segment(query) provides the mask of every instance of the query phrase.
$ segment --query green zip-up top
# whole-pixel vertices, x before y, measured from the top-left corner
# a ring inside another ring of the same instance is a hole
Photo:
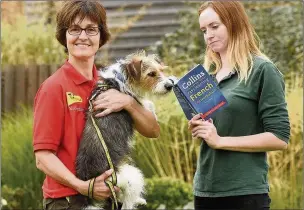
[[[288,142],[290,135],[290,127],[284,92],[284,83],[282,75],[276,67],[271,62],[259,57],[254,57],[253,62],[253,69],[246,83],[239,83],[237,73],[232,73],[221,81],[218,86],[228,101],[228,106],[217,112],[213,118],[214,125],[217,129],[218,135],[223,137],[228,136],[245,136],[257,134],[265,132],[270,132],[283,141]],[[269,187],[267,178],[268,168],[266,152],[239,152],[224,150],[217,150],[210,148],[203,140],[200,147],[200,154],[194,179],[194,195],[202,197],[219,197],[252,194],[260,194],[269,192]]]

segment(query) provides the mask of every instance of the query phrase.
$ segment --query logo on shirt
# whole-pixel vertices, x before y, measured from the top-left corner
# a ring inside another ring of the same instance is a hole
[[[68,106],[73,105],[71,104],[82,102],[82,98],[79,96],[75,95],[71,92],[66,92],[66,94]]]

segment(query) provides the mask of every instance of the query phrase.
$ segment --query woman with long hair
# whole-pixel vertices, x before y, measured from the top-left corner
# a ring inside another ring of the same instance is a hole
[[[262,53],[259,47],[258,38],[242,4],[238,1],[209,1],[203,3],[199,9],[199,24],[206,43],[206,49],[204,65],[210,72],[228,102],[228,106],[216,113],[213,119],[209,121],[201,120],[199,115],[194,116],[188,123],[193,136],[202,139],[199,158],[194,180],[195,209],[270,209],[268,176],[267,151],[280,150],[286,149],[290,135],[290,126],[285,97],[283,76],[267,56]]]

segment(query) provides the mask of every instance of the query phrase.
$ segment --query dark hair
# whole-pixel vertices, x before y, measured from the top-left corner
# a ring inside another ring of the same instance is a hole
[[[63,6],[57,14],[56,23],[57,23],[56,30],[56,37],[59,42],[67,49],[66,38],[66,31],[69,26],[73,24],[77,16],[79,16],[81,22],[84,18],[88,18],[92,21],[97,23],[100,30],[100,40],[99,47],[103,46],[110,38],[110,33],[108,29],[107,24],[106,10],[99,1],[81,0],[71,0],[63,3]]]

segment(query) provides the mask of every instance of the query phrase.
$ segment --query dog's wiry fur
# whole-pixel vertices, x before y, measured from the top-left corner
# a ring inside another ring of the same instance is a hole
[[[118,201],[123,203],[122,209],[134,209],[137,205],[146,203],[142,196],[144,189],[144,178],[140,170],[132,165],[132,161],[130,157],[130,153],[132,149],[133,125],[133,120],[127,111],[114,112],[104,117],[96,118],[94,116],[103,110],[99,110],[92,112],[87,112],[87,119],[80,144],[76,162],[76,174],[80,179],[87,180],[98,176],[110,168],[107,159],[106,155],[90,118],[92,114],[101,132],[109,151],[114,167],[114,169],[117,173],[117,185],[121,190],[118,194]],[[153,103],[142,99],[144,93],[162,94],[168,93],[172,89],[174,81],[173,76],[171,79],[165,76],[162,72],[165,66],[161,65],[158,59],[155,55],[146,55],[144,50],[130,55],[114,64],[101,70],[100,73],[103,82],[122,92],[130,95],[146,107],[153,112],[154,108]],[[110,202],[108,200],[103,202],[95,202],[89,201],[90,205],[104,209],[110,209]],[[98,90],[97,86],[92,93],[93,94]],[[86,206],[84,207],[91,208],[92,206]]]

